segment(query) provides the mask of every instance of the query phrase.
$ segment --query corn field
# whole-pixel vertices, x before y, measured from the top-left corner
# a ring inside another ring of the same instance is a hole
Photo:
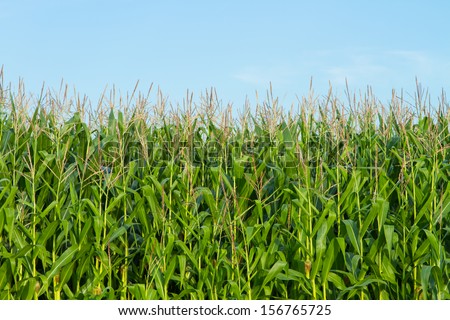
[[[3,86],[0,91],[0,299],[450,299],[450,191],[449,114],[444,95],[434,108],[419,91],[411,104],[394,94],[389,104],[381,104],[370,92],[341,101],[331,93],[322,98],[305,97],[287,112],[269,92],[266,99],[252,109],[247,105],[238,116],[229,106],[223,106],[213,91],[207,92],[196,103],[190,95],[177,107],[170,106],[160,93],[153,103],[148,96],[136,92],[125,98],[104,95],[93,109],[86,100],[66,92],[42,94],[37,98],[27,94],[22,86],[15,93]]]

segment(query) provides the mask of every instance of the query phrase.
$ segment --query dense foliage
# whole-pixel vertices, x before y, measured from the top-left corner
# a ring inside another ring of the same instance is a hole
[[[247,109],[238,117],[228,108],[221,107],[213,93],[209,93],[196,106],[188,96],[182,108],[168,113],[164,100],[160,99],[153,105],[143,96],[127,100],[102,99],[92,113],[86,112],[87,101],[49,95],[34,100],[20,92],[14,95],[2,90],[0,107],[0,299],[438,299],[450,299],[450,189],[449,116],[443,100],[435,110],[425,106],[419,94],[412,106],[395,96],[387,107],[376,101],[369,93],[360,99],[343,103],[331,95],[322,99],[302,99],[295,112],[286,113],[271,96],[251,112]]]

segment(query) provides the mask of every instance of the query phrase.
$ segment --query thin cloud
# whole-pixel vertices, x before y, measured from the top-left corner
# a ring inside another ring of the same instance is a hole
[[[435,57],[432,59],[430,55],[420,51],[404,50],[396,50],[394,51],[388,51],[386,54],[394,60],[400,60],[404,63],[408,64],[412,70],[422,74],[431,74],[439,70],[436,68],[440,68],[435,64],[438,63],[442,68],[442,65],[445,65],[444,61],[438,61],[441,60]]]
[[[448,72],[450,68],[450,60],[436,57],[421,51],[407,50],[371,51],[361,49],[346,54],[346,53],[337,51],[322,58],[324,67],[322,69],[324,74],[331,81],[337,84],[343,84],[346,80],[361,83],[384,83],[395,80],[398,83],[402,83],[406,77],[413,79],[416,77],[436,76],[444,72]]]
[[[373,82],[375,79],[387,76],[390,72],[390,68],[377,60],[375,56],[364,54],[357,54],[350,57],[343,57],[344,62],[337,65],[333,65],[325,68],[325,74],[331,82],[332,84],[341,85],[345,84],[346,81],[353,82]],[[345,60],[351,60],[346,62]]]
[[[271,67],[267,68],[261,67],[245,67],[240,71],[236,72],[232,77],[240,81],[248,84],[260,86],[262,85],[266,86],[268,83],[272,82],[284,85],[290,83],[292,78],[295,76],[295,72],[291,68],[281,67]]]
[[[385,76],[389,74],[389,69],[385,66],[373,64],[353,64],[355,65],[350,65],[339,67],[338,66],[329,68],[326,71],[331,82],[338,85],[345,84],[346,81],[357,82],[355,81],[362,82],[360,81],[369,82],[374,79]]]

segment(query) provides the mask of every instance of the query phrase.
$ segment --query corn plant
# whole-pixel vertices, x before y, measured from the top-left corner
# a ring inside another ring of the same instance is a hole
[[[445,98],[434,109],[420,92],[412,104],[394,95],[389,105],[380,104],[369,92],[359,100],[340,101],[331,92],[323,99],[303,98],[294,111],[287,112],[269,92],[266,100],[251,112],[248,105],[239,117],[229,106],[223,107],[213,91],[207,92],[197,105],[190,94],[178,109],[170,109],[160,93],[153,105],[149,97],[136,92],[130,97],[103,96],[94,108],[89,108],[89,100],[68,96],[67,92],[41,94],[38,98],[25,94],[22,85],[15,93],[2,84],[0,91],[0,299],[449,299],[450,252],[449,115]]]

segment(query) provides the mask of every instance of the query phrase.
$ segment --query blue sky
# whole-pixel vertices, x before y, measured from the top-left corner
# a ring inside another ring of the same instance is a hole
[[[19,78],[23,79],[28,91],[37,93],[45,81],[46,87],[57,89],[62,79],[71,87],[95,100],[104,89],[113,85],[122,93],[132,90],[138,79],[140,91],[146,91],[152,82],[173,103],[181,102],[188,88],[197,97],[208,88],[215,87],[223,103],[231,102],[241,108],[247,95],[252,102],[257,90],[262,97],[272,82],[274,93],[286,107],[296,101],[296,97],[308,94],[310,78],[317,96],[326,94],[331,83],[337,96],[343,96],[346,78],[352,92],[364,91],[368,84],[382,101],[387,101],[393,88],[414,94],[416,76],[435,101],[443,90],[449,90],[450,82],[449,1],[285,1],[164,1],[42,0],[0,0],[0,22],[1,38],[0,63],[4,69],[5,81],[16,85]]]

